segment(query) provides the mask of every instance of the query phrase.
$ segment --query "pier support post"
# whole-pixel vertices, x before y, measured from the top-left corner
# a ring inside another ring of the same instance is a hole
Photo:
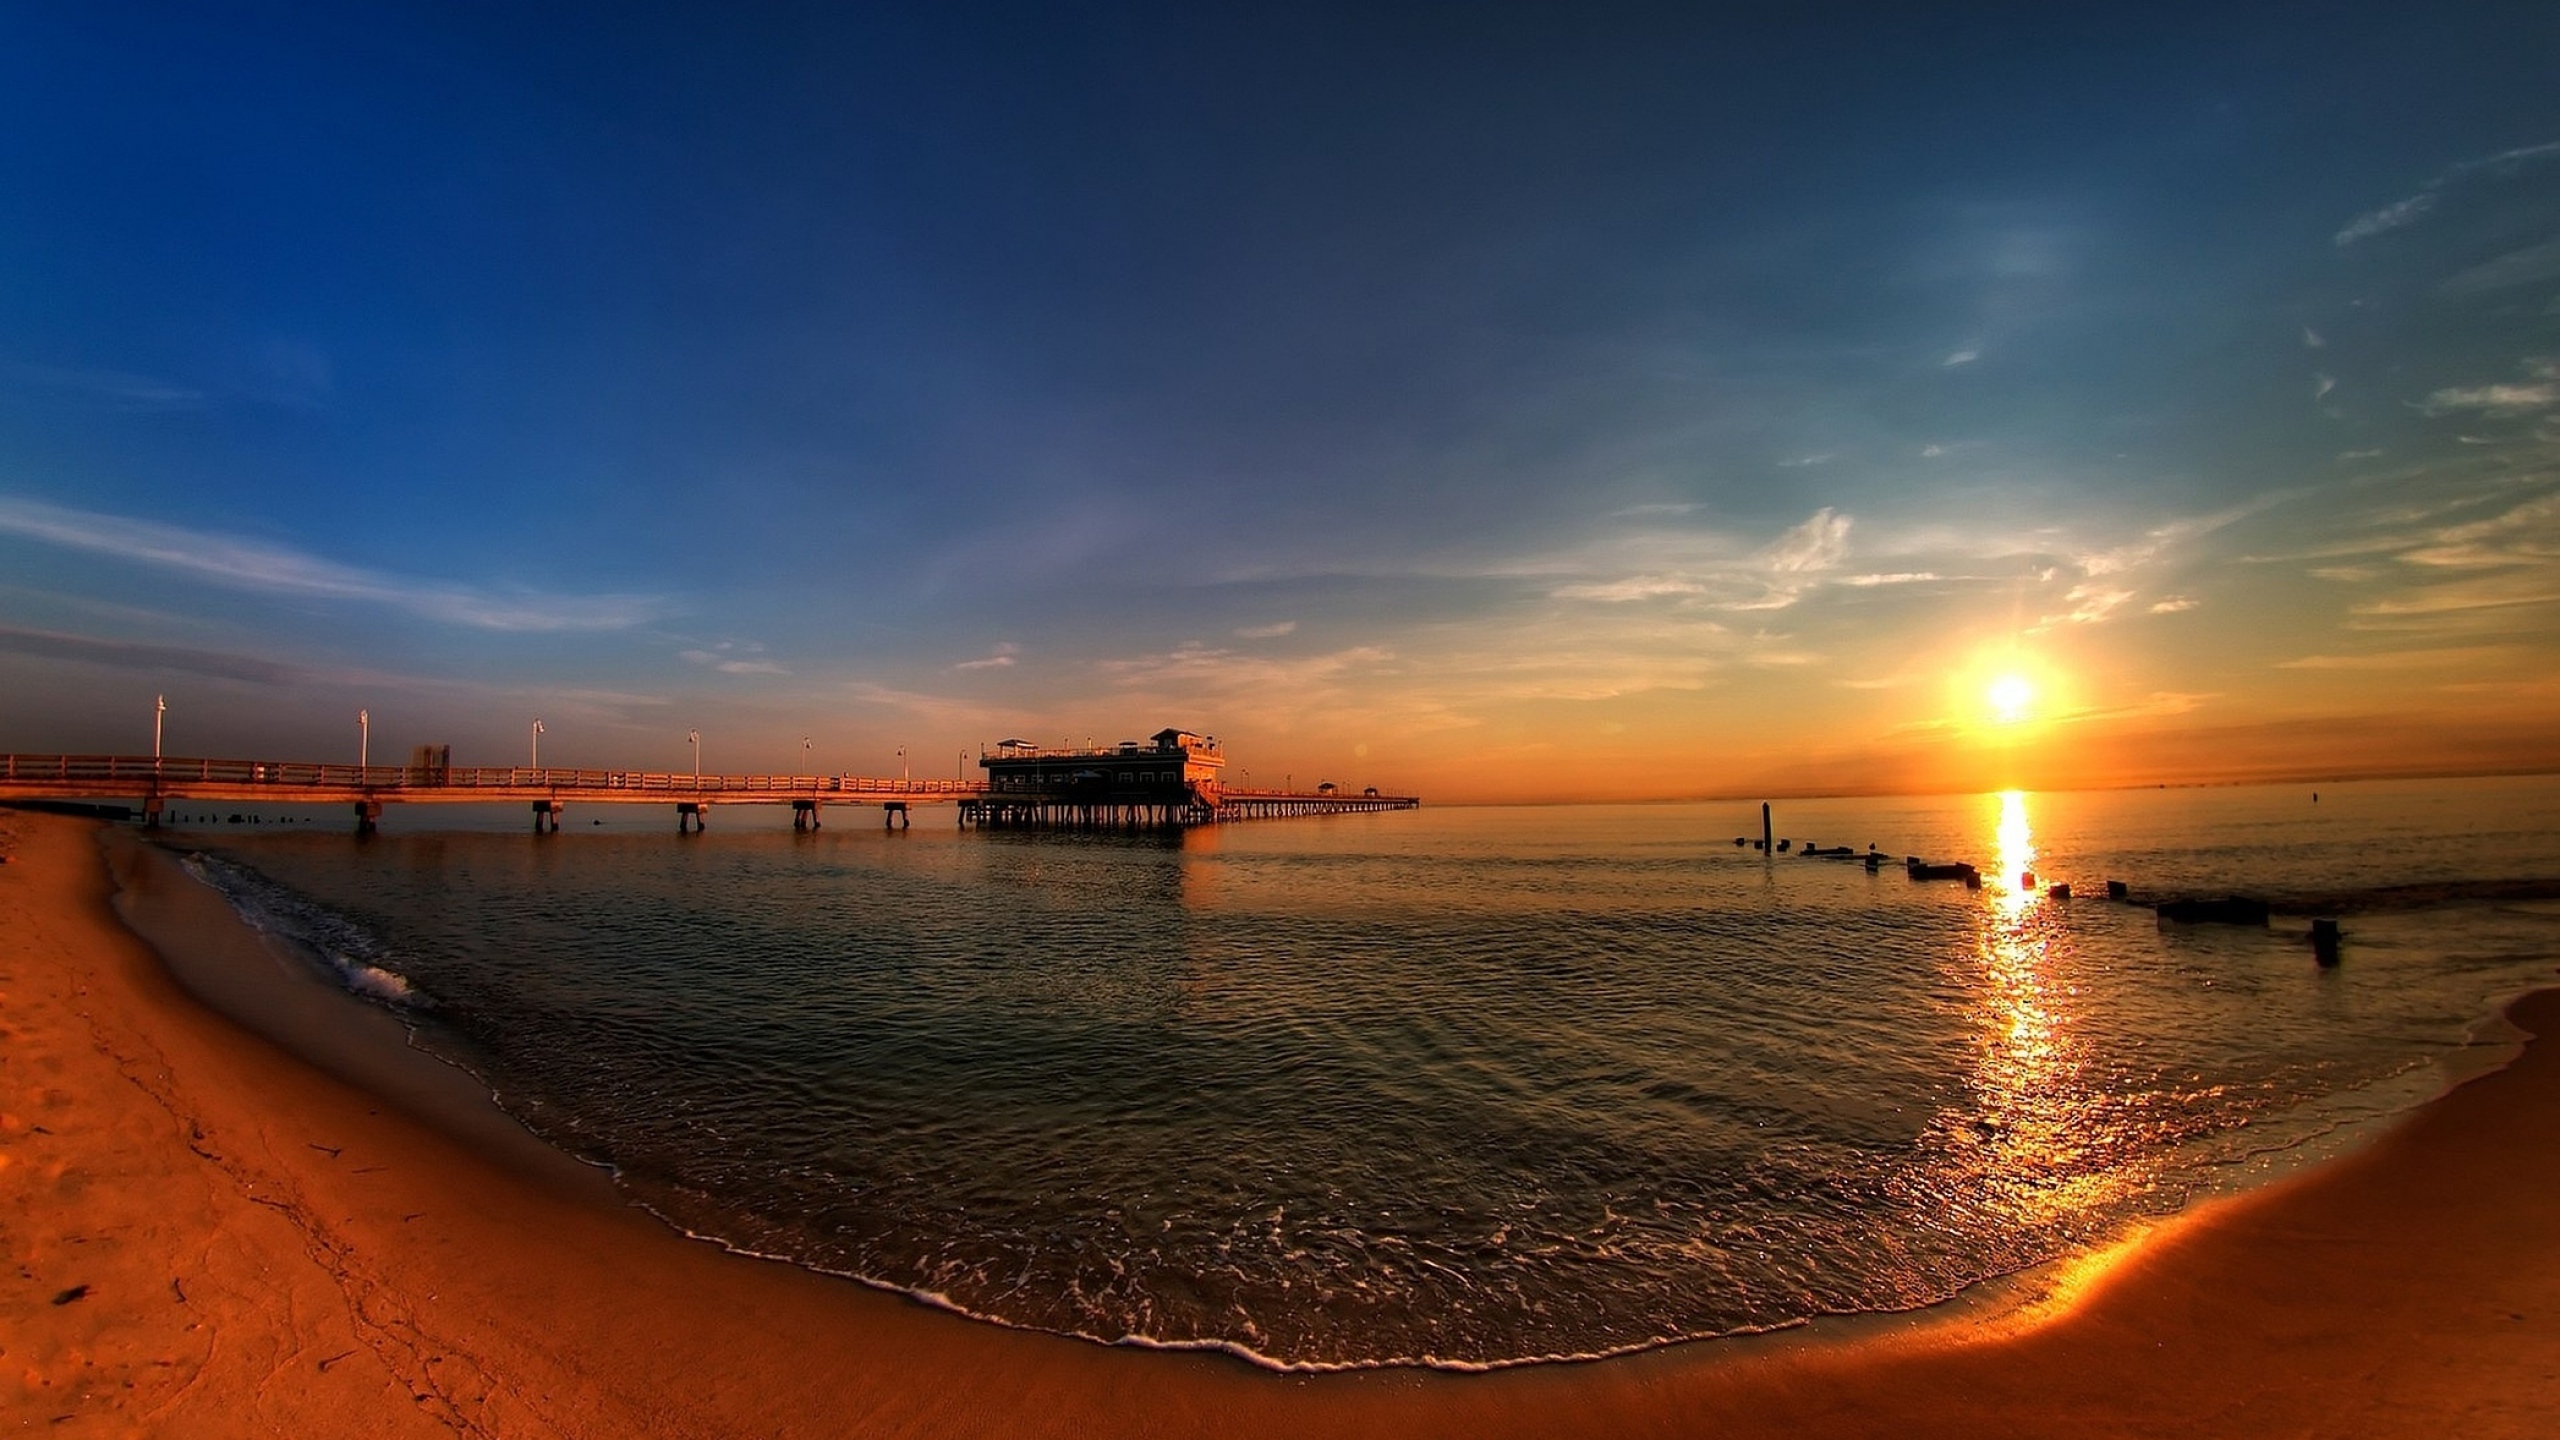
[[[690,832],[699,833],[705,829],[707,807],[697,802],[680,802],[677,806],[680,834]]]
[[[821,828],[819,813],[821,802],[815,799],[796,799],[792,801],[793,817],[793,827],[795,831],[814,831]]]
[[[557,833],[560,825],[559,814],[565,807],[565,803],[549,800],[532,801],[534,833]]]
[[[145,828],[156,829],[161,827],[164,804],[164,798],[155,794],[144,797],[143,814]]]
[[[909,828],[911,824],[908,805],[904,802],[888,802],[883,805],[884,817],[884,828]]]
[[[355,802],[356,834],[361,837],[375,835],[378,831],[378,823],[382,809],[381,802],[369,799]]]

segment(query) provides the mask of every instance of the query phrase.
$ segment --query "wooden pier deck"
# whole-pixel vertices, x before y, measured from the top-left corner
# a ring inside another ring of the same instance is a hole
[[[993,792],[986,780],[916,779],[851,775],[721,774],[517,766],[379,765],[176,757],[0,753],[0,800],[59,800],[128,804],[151,823],[173,802],[198,802],[352,806],[359,830],[370,830],[386,804],[520,803],[532,807],[536,828],[558,829],[558,814],[573,806],[651,804],[674,806],[681,828],[696,826],[714,805],[760,804],[792,807],[795,828],[815,826],[822,807],[846,804],[881,807],[886,823],[901,823],[916,805],[958,804],[962,823],[1041,828],[1161,828],[1241,820],[1416,808],[1419,797],[1260,790],[1201,789],[1172,804],[1141,805],[1073,796]]]

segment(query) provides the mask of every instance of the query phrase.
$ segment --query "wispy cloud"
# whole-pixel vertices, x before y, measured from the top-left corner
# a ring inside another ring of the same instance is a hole
[[[2074,606],[2064,618],[2073,623],[2090,624],[2102,622],[2134,598],[2133,592],[2105,585],[2083,584],[2070,590],[2064,598]]]
[[[156,522],[78,510],[16,497],[0,496],[0,533],[105,556],[234,589],[274,595],[380,604],[433,620],[494,631],[576,632],[626,629],[663,616],[671,607],[661,598],[621,594],[558,596],[525,589],[495,589],[397,576],[336,563],[275,542],[184,529]]]
[[[2075,563],[2081,577],[2063,596],[2070,608],[2062,613],[2044,615],[2033,628],[2039,630],[2063,623],[2088,625],[2107,622],[2135,600],[2146,581],[2172,570],[2203,540],[2241,521],[2306,493],[2300,490],[2270,491],[2216,513],[2181,518],[2147,528],[2138,539],[2078,555]],[[2195,601],[2174,593],[2147,608],[2149,613],[2174,613],[2194,606]]]
[[[477,711],[503,701],[509,709],[531,702],[601,719],[627,718],[666,707],[666,697],[594,688],[564,687],[545,683],[509,684],[422,675],[357,666],[307,665],[214,646],[173,644],[0,625],[0,653],[89,664],[142,676],[175,673],[255,685],[298,688],[306,693],[319,686],[342,693],[351,688],[432,698]]]
[[[2511,252],[2452,276],[2439,287],[2440,293],[2454,298],[2538,283],[2560,276],[2560,239]]]
[[[1019,653],[1019,647],[1011,642],[1000,642],[994,646],[986,656],[957,663],[953,668],[960,671],[976,671],[1007,668],[1013,666]]]
[[[2435,209],[2441,196],[2453,187],[2478,178],[2504,178],[2532,166],[2560,159],[2560,140],[2510,150],[2453,165],[2430,179],[2413,195],[2353,218],[2335,234],[2334,243],[2341,247],[2419,222]]]
[[[1845,555],[1852,518],[1825,507],[1780,538],[1767,552],[1769,567],[1782,573],[1799,574],[1833,568]]]
[[[2475,387],[2452,387],[2435,390],[2417,407],[2430,417],[2456,413],[2477,413],[2495,417],[2525,416],[2560,404],[2560,362],[2537,357],[2523,362],[2529,379],[2520,383],[2498,383]]]
[[[151,376],[113,369],[38,364],[0,360],[0,388],[51,400],[119,410],[190,410],[203,408],[210,398],[201,390]]]
[[[74,661],[133,671],[166,671],[261,684],[290,684],[317,678],[317,672],[298,666],[253,656],[189,646],[158,644],[4,626],[0,626],[0,651],[49,659]]]
[[[2277,668],[2322,671],[2384,671],[2451,667],[2512,659],[2518,654],[2514,647],[2488,646],[2467,646],[2419,650],[2388,651],[2346,655],[2315,654],[2277,663]]]
[[[724,641],[711,648],[690,648],[678,652],[678,657],[688,663],[712,669],[720,673],[738,676],[773,676],[790,674],[789,667],[762,657],[764,646],[751,642]]]
[[[1982,352],[1976,347],[1965,347],[1950,353],[1941,361],[1941,368],[1954,368],[1972,364],[1980,358]]]
[[[1875,573],[1841,577],[1838,583],[1855,587],[1869,587],[1899,585],[1938,581],[1943,577],[1934,572],[1917,571],[1913,572]]]
[[[1298,627],[1298,622],[1292,620],[1260,625],[1240,627],[1233,632],[1237,637],[1247,639],[1263,639],[1276,638],[1293,633]]]
[[[2192,597],[2177,595],[2164,598],[2149,606],[2149,614],[2168,614],[2181,613],[2198,608],[2200,602]]]
[[[2336,233],[2333,243],[2342,247],[2370,237],[2414,223],[2425,216],[2436,205],[2436,195],[2429,190],[2358,216]]]
[[[1550,592],[1555,598],[1617,603],[1673,596],[1686,596],[1706,593],[1709,587],[1696,579],[1666,575],[1636,575],[1613,581],[1582,583],[1557,587]]]
[[[1827,506],[1753,551],[1744,537],[1700,532],[1655,533],[1625,538],[1605,549],[1547,558],[1535,568],[1583,575],[1546,591],[1554,599],[1618,604],[1675,597],[1697,607],[1745,611],[1783,608],[1794,603],[1845,558],[1852,518]]]

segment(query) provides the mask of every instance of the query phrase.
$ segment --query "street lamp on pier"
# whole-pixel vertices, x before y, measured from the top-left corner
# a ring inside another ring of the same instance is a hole
[[[359,765],[360,771],[369,767],[369,710],[360,709],[358,718],[360,735],[360,756]]]
[[[531,768],[539,771],[539,740],[545,729],[543,722],[537,717],[531,723]]]
[[[699,790],[701,775],[700,752],[700,735],[698,729],[691,729],[688,733],[688,741],[692,748],[695,788]]]
[[[167,708],[164,694],[155,697],[154,752],[155,768],[162,757],[163,718]]]
[[[806,775],[813,774],[810,768],[811,737],[804,735],[802,739],[803,759],[802,773]]]
[[[909,777],[909,765],[907,747],[901,746],[896,750],[901,762],[901,779],[902,785],[908,783]]]

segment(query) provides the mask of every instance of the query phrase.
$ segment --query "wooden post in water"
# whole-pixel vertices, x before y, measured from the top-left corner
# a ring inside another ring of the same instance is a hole
[[[1763,823],[1763,835],[1760,849],[1765,853],[1770,853],[1773,837],[1771,804],[1764,801],[1761,807]]]

